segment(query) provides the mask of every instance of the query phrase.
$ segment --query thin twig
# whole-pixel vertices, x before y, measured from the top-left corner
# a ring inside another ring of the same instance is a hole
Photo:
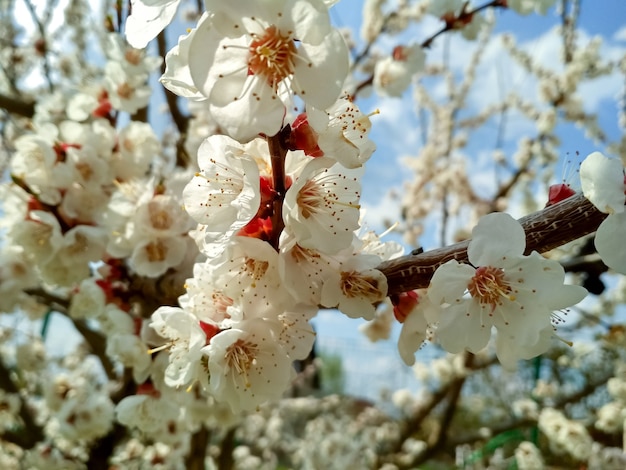
[[[178,130],[182,138],[186,133],[188,125],[188,121],[189,117],[181,112],[178,102],[178,97],[165,87],[162,87],[165,95],[166,100],[172,119]],[[167,53],[167,46],[166,42],[165,31],[162,31],[157,37],[158,51],[163,60],[161,66],[161,72],[164,73],[166,68],[165,57]]]
[[[41,54],[43,62],[44,73],[48,86],[49,92],[54,92],[54,85],[51,78],[51,70],[50,65],[48,59],[48,42],[46,38],[46,33],[45,28],[43,24],[37,15],[34,5],[32,4],[30,0],[24,0],[24,2],[31,15],[32,18],[36,25],[40,35],[43,42]]]

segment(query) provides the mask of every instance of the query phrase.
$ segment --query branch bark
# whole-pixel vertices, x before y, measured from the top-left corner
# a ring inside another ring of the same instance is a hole
[[[519,219],[526,233],[526,246],[525,255],[534,251],[544,253],[558,247],[596,231],[599,225],[608,216],[598,210],[581,194],[577,194],[559,203]],[[382,263],[378,268],[387,277],[388,285],[388,296],[416,289],[428,287],[431,278],[437,268],[448,261],[454,259],[460,262],[468,262],[467,251],[469,239],[460,243],[426,252],[412,254]]]
[[[31,118],[34,116],[35,110],[35,105],[33,102],[29,102],[25,101],[6,95],[0,93],[0,108],[4,109],[8,112],[12,114],[16,114],[24,117]]]

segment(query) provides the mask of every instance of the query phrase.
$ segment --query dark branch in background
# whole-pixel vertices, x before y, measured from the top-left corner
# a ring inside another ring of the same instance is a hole
[[[93,354],[98,357],[109,380],[116,380],[117,376],[115,372],[113,363],[106,354],[106,337],[100,333],[88,327],[85,321],[72,319],[73,324],[89,345]]]
[[[35,104],[32,102],[28,102],[15,98],[5,95],[0,93],[0,108],[1,108],[12,114],[16,114],[24,117],[31,118],[34,116],[35,110]]]
[[[394,447],[389,454],[381,457],[379,464],[386,462],[392,462],[398,465],[399,463],[394,460],[394,455],[402,454],[402,447],[405,441],[414,435],[418,435],[421,429],[423,421],[449,396],[447,411],[449,415],[448,419],[451,420],[456,409],[456,404],[460,396],[460,392],[467,377],[457,377],[434,392],[425,404],[418,409],[415,413],[404,422],[402,431]],[[434,447],[439,449],[446,443],[445,436],[449,422],[445,426],[441,426],[439,433],[435,442],[429,445],[428,456],[423,453],[418,456],[419,462],[424,462],[431,455],[435,452]],[[475,362],[475,356],[466,351],[465,364],[468,369],[472,371],[480,370],[490,366],[497,362],[495,356],[488,360],[481,362]],[[400,467],[414,468],[417,463],[415,461]]]
[[[572,62],[574,53],[576,36],[576,25],[580,12],[580,4],[579,0],[572,1],[572,6],[568,15],[568,6],[569,0],[561,0],[561,19],[563,31],[562,32],[564,56],[564,62],[567,64]]]
[[[190,445],[190,449],[185,461],[185,468],[188,470],[205,470],[205,462],[208,445],[210,441],[210,432],[203,424],[199,430],[191,435]]]
[[[174,123],[182,137],[186,134],[188,123],[188,117],[182,113],[179,107],[177,96],[166,88],[162,87],[164,92],[167,104]],[[165,35],[165,31],[162,31],[157,37],[158,51],[163,60],[161,66],[161,74],[165,73],[166,66],[165,61],[165,57],[167,53],[167,47]]]
[[[544,253],[595,231],[607,215],[599,211],[581,194],[577,194],[559,203],[537,212],[524,217],[519,220],[526,233],[526,247],[525,254],[535,251]],[[469,240],[460,243],[422,253],[411,254],[397,259],[384,262],[378,268],[387,278],[389,288],[388,295],[397,294],[411,290],[428,287],[431,278],[435,270],[442,264],[450,260],[455,259],[460,262],[467,262],[467,248]]]
[[[172,119],[179,133],[179,137],[176,143],[176,165],[180,167],[187,167],[189,163],[190,159],[184,144],[186,139],[189,119],[189,116],[182,113],[179,106],[178,96],[163,86],[162,87]],[[165,33],[164,29],[157,37],[158,53],[162,57],[161,74],[165,73],[166,66],[165,61],[165,57],[167,53],[167,47]]]
[[[0,439],[11,442],[25,449],[31,449],[38,443],[44,439],[43,430],[35,422],[25,401],[18,388],[13,381],[9,370],[5,366],[4,362],[0,360],[0,388],[8,393],[18,395],[20,399],[20,405],[19,416],[23,424],[23,428],[19,430],[8,430],[0,433]]]
[[[560,409],[567,405],[577,403],[592,394],[600,387],[604,386],[606,383],[614,374],[612,372],[588,383],[580,390],[557,399],[550,407]],[[508,420],[500,423],[496,423],[490,428],[493,435],[496,435],[514,429],[536,426],[536,421],[525,418],[518,418],[520,419]],[[455,438],[450,439],[446,447],[448,452],[452,452],[458,445],[469,444],[482,441],[486,438],[479,432],[462,435]]]
[[[106,337],[100,333],[88,327],[86,321],[73,319],[66,313],[70,303],[68,300],[49,293],[43,289],[33,289],[25,291],[27,294],[37,298],[53,310],[70,318],[77,330],[89,345],[93,354],[98,357],[107,376],[111,380],[117,380],[113,364],[106,354]]]
[[[37,53],[41,55],[43,63],[44,75],[48,85],[49,92],[54,92],[54,86],[51,77],[51,71],[48,59],[48,42],[46,38],[46,33],[44,25],[39,18],[33,5],[30,0],[23,0],[30,13],[32,18],[36,25],[40,35],[40,44],[35,43],[35,49]]]
[[[449,388],[447,395],[448,399],[446,408],[443,414],[436,441],[429,449],[428,453],[435,454],[444,446],[447,441],[448,435],[448,431],[452,423],[452,421],[456,412],[462,389],[465,383],[467,377],[463,376],[453,382],[453,383]],[[466,351],[465,353],[464,367],[470,370],[474,359],[474,355]]]

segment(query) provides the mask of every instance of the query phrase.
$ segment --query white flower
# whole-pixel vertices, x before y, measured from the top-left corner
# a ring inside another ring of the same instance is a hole
[[[328,254],[335,253],[351,245],[354,231],[359,227],[359,210],[360,184],[354,170],[350,171],[326,157],[320,157],[309,162],[285,195],[283,215],[285,225],[295,236],[299,245],[305,248],[315,249]]]
[[[40,133],[33,135],[24,135],[15,140],[16,151],[11,160],[11,171],[14,176],[24,181],[34,193],[38,195],[38,199],[45,203],[55,205],[59,203],[62,197],[59,189],[64,187],[67,182],[71,180],[70,173],[63,162],[59,162],[52,142],[53,138],[46,138]]]
[[[106,304],[106,296],[103,288],[99,286],[94,278],[87,278],[81,282],[77,292],[75,292],[71,299],[68,314],[74,319],[96,318],[103,310]]]
[[[338,270],[330,272],[324,282],[321,293],[321,304],[326,307],[336,307],[343,313],[352,318],[357,318],[361,317],[371,321],[374,317],[377,303],[383,301],[387,293],[387,280],[383,273],[375,269],[381,262],[379,257],[372,255],[354,255],[342,263]]]
[[[526,441],[520,443],[515,452],[515,461],[519,470],[542,470],[544,467],[543,459],[540,451],[533,443]]]
[[[507,0],[506,5],[518,13],[524,15],[530,14],[533,10],[540,14],[545,15],[548,9],[554,4],[556,0]]]
[[[358,329],[362,333],[372,342],[389,339],[393,321],[393,316],[388,305],[384,305],[383,309],[377,311],[374,317],[371,321],[359,325]]]
[[[126,180],[144,176],[148,170],[149,166],[160,153],[161,146],[159,141],[151,126],[146,123],[136,121],[132,121],[118,133],[118,150],[111,162],[111,166],[115,174],[118,179]]]
[[[130,73],[125,69],[121,63],[114,61],[108,61],[105,66],[105,70],[104,85],[108,93],[108,97],[111,104],[115,109],[130,113],[134,113],[147,105],[152,95],[152,89],[146,84],[147,74],[143,73]]]
[[[398,340],[398,351],[405,364],[412,366],[415,362],[415,353],[429,337],[431,333],[428,321],[426,319],[426,311],[436,307],[431,303],[426,290],[421,290],[413,296],[410,296],[408,302],[409,306],[414,303],[413,307],[408,313],[402,324],[402,328]]]
[[[363,165],[372,155],[376,147],[374,143],[367,137],[371,126],[369,116],[364,115],[354,103],[345,98],[341,98],[325,111],[311,109],[307,114],[309,123],[318,135],[317,144],[325,156],[333,158],[347,168],[357,168]]]
[[[621,273],[626,273],[626,246],[623,242],[623,237],[626,232],[625,192],[626,188],[624,181],[624,169],[620,160],[606,157],[598,152],[594,152],[583,161],[580,167],[581,186],[584,196],[601,211],[610,215],[600,224],[596,232],[595,245],[597,250],[604,263],[609,267]]]
[[[146,47],[149,41],[153,39],[171,22],[175,15],[181,0],[131,0],[132,9],[131,14],[126,21],[125,30],[126,38],[129,44],[135,48],[142,49]]]
[[[63,245],[63,237],[58,220],[50,213],[43,211],[31,211],[28,219],[19,222],[14,225],[9,232],[10,237],[16,245],[22,246],[26,257],[33,260],[37,264],[43,264],[49,261]]]
[[[433,0],[428,3],[427,12],[438,18],[441,18],[445,16],[450,14],[454,14],[458,13],[463,5],[464,1],[462,0]]]
[[[293,376],[292,359],[276,339],[274,329],[277,325],[273,322],[257,318],[241,322],[237,328],[223,331],[212,337],[207,347],[202,351],[209,356],[208,366],[210,375],[209,390],[218,401],[227,402],[234,412],[254,409],[263,402],[273,399],[278,399],[287,388]]]
[[[384,96],[400,97],[409,85],[413,76],[424,68],[426,56],[423,50],[419,44],[415,44],[407,47],[403,46],[399,46],[395,48],[392,55],[378,61],[375,67],[373,84],[376,92]]]
[[[281,0],[263,2],[207,0],[206,5],[211,14],[199,23],[190,45],[188,58],[191,77],[196,88],[208,99],[210,112],[220,126],[234,138],[241,141],[248,140],[260,133],[275,135],[282,125],[286,109],[283,99],[298,94],[306,104],[322,109],[332,104],[339,94],[348,70],[348,52],[341,33],[331,28],[327,8],[321,0]]]
[[[66,399],[55,417],[60,424],[59,431],[63,436],[72,441],[81,440],[87,441],[94,440],[107,434],[107,432],[113,427],[114,405],[107,393],[100,392],[95,390],[88,393],[84,391],[77,396]]]
[[[595,422],[595,427],[600,430],[606,433],[614,433],[622,429],[626,415],[626,411],[620,403],[616,402],[609,402],[598,409],[597,414],[597,418]]]
[[[287,231],[283,231],[280,241],[280,251],[278,259],[279,273],[284,286],[297,301],[315,305],[320,304],[322,283],[332,271],[337,271],[339,263],[331,257],[314,249],[305,248],[299,245],[294,237]]]
[[[206,98],[197,88],[194,84],[191,75],[189,67],[189,51],[192,40],[198,28],[193,28],[188,34],[179,36],[178,44],[171,49],[165,56],[166,69],[160,80],[163,85],[172,92],[179,96],[195,100],[206,100]],[[207,15],[205,12],[199,21],[199,24],[206,20]]]
[[[138,274],[149,277],[157,277],[163,274],[170,268],[179,265],[184,259],[188,247],[186,239],[182,236],[172,236],[168,237],[164,237],[144,238],[135,245],[129,261],[130,265]]]
[[[135,334],[120,334],[109,337],[107,340],[106,355],[119,361],[125,366],[133,369],[133,377],[136,383],[142,383],[147,379],[152,360],[147,347],[143,341]]]
[[[278,315],[277,320],[283,326],[277,336],[277,340],[282,346],[292,360],[303,360],[307,358],[312,350],[316,334],[309,322],[318,312],[318,307],[304,304],[297,304],[297,305]]]
[[[495,213],[483,217],[473,231],[468,250],[469,264],[461,264],[453,260],[439,267],[432,278],[428,293],[430,300],[441,307],[439,314],[426,319],[433,323],[438,322],[436,337],[447,351],[454,353],[467,349],[472,352],[477,352],[485,347],[491,335],[491,327],[498,329],[497,356],[505,367],[514,368],[516,359],[533,357],[547,348],[546,329],[551,328],[550,319],[553,311],[563,309],[582,300],[587,292],[582,287],[563,285],[564,271],[558,262],[545,259],[536,253],[524,257],[525,235],[521,225],[507,214]]]
[[[192,383],[198,379],[201,372],[201,350],[206,344],[206,334],[202,329],[197,318],[180,308],[163,306],[156,310],[152,315],[150,326],[163,338],[167,341],[169,356],[169,364],[165,371],[165,383],[172,387],[179,387]]]
[[[585,158],[580,167],[581,188],[585,197],[597,207],[601,211],[609,214],[620,213],[624,212],[625,206],[625,202],[624,191],[626,187],[624,183],[624,171],[623,166],[620,160],[613,158],[609,158],[598,152],[594,152]]]
[[[158,194],[136,207],[136,212],[133,218],[137,229],[137,233],[142,235],[164,237],[180,235],[185,234],[187,230],[191,228],[187,214],[181,209],[179,201],[171,195],[163,194]]]
[[[148,436],[162,435],[167,433],[167,427],[172,424],[176,424],[181,413],[181,409],[178,404],[169,400],[159,398],[148,395],[130,395],[122,399],[117,405],[115,409],[115,413],[117,421],[127,427],[132,428],[137,428]]]
[[[257,213],[260,203],[260,176],[257,164],[253,157],[247,154],[243,146],[227,136],[217,135],[210,137],[202,143],[198,151],[198,165],[200,170],[187,185],[182,193],[186,211],[196,222],[207,225],[207,233],[214,234],[209,238],[217,238],[221,235],[231,235],[246,225]]]
[[[248,318],[258,316],[274,318],[278,312],[283,311],[285,306],[291,303],[291,298],[283,286],[278,271],[278,254],[269,243],[259,239],[250,237],[235,236],[226,246],[220,256],[208,260],[207,264],[212,271],[213,281],[213,286],[234,301],[235,304],[240,305]]]

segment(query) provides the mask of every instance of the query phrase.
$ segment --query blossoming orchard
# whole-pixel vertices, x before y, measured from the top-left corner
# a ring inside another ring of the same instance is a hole
[[[323,0],[0,0],[0,419],[0,469],[350,469],[464,468],[469,469],[626,468],[626,244],[625,176],[626,150],[626,26],[598,37],[586,31],[586,18],[597,10],[626,19],[626,7],[578,0],[369,0],[362,2]],[[409,387],[391,383],[376,401],[329,388],[333,360],[353,364],[334,375],[368,373],[368,387],[381,389],[380,368],[354,350],[333,357],[321,348],[323,320],[331,315],[353,319],[355,338],[364,335],[375,344],[394,340],[394,352],[377,352],[387,368],[397,363],[413,377]]]

